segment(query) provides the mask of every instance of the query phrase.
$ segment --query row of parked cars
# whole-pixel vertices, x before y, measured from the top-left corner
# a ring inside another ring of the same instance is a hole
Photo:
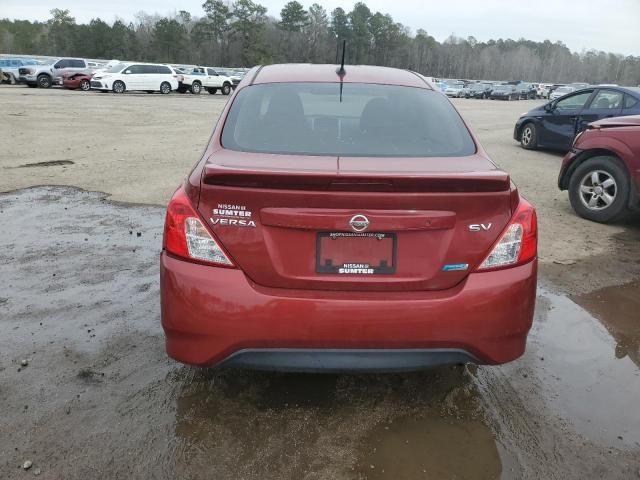
[[[515,100],[540,99],[555,99],[589,85],[584,83],[560,84],[551,84],[520,82],[497,82],[479,81],[473,82],[462,80],[449,80],[435,80],[434,82],[439,89],[448,96],[454,98],[473,98],[499,100],[506,100],[510,101]]]
[[[1,59],[0,64],[4,79],[12,83],[22,83],[32,88],[49,88],[55,85],[86,91],[94,89],[103,92],[123,93],[127,91],[145,91],[149,93],[159,92],[165,94],[175,91],[182,93],[188,92],[196,94],[206,91],[211,94],[220,93],[227,95],[237,86],[245,72],[241,70],[228,70],[209,67],[126,62],[113,60],[105,64],[101,64],[78,58],[62,58],[52,61],[38,61],[26,59]]]
[[[597,85],[580,88],[558,87],[550,96],[550,101],[521,115],[514,126],[513,138],[525,149],[546,149],[566,152],[557,184],[561,190],[568,190],[571,205],[580,216],[596,222],[616,222],[640,207],[640,87],[622,87],[611,85]]]
[[[538,98],[538,84],[534,84],[525,82],[490,82],[482,81],[472,82],[460,80],[437,80],[433,83],[446,95],[452,98],[471,98],[501,100],[522,100]]]

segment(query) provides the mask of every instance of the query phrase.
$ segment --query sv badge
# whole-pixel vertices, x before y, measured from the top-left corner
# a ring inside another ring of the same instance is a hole
[[[486,223],[488,224],[481,223],[479,224],[470,224],[468,228],[469,228],[469,231],[474,232],[484,231],[488,231],[492,228],[492,223]]]

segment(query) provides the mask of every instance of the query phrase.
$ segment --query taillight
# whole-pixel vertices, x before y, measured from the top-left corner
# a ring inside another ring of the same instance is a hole
[[[191,204],[182,186],[174,194],[167,208],[165,224],[163,246],[166,251],[176,256],[200,262],[218,266],[233,267],[233,264],[203,223]]]
[[[516,211],[512,217],[510,222],[505,229],[489,254],[478,268],[478,270],[483,271],[492,270],[511,267],[523,264],[535,258],[537,254],[537,217],[534,207],[525,200],[521,198]]]

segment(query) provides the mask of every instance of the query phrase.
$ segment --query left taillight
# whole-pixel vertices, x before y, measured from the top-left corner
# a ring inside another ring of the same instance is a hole
[[[530,261],[536,257],[537,253],[537,218],[535,208],[525,200],[521,198],[515,213],[489,254],[477,269],[479,271],[486,271],[514,267]]]
[[[182,258],[212,265],[227,267],[235,267],[231,261],[206,227],[193,207],[182,186],[176,191],[171,199],[167,208],[165,223],[163,246],[168,253]]]

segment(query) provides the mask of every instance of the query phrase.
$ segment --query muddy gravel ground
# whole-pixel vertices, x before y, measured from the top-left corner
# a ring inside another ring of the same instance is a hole
[[[87,478],[284,479],[629,479],[640,478],[640,227],[637,219],[615,226],[596,225],[577,218],[555,185],[560,154],[522,151],[510,138],[514,120],[537,102],[455,101],[495,161],[511,172],[522,192],[538,206],[541,229],[541,271],[536,316],[526,354],[516,362],[498,367],[456,366],[403,375],[304,375],[190,368],[166,359],[159,320],[158,267],[164,203],[198,157],[227,97],[219,95],[115,95],[5,87],[0,88],[0,107],[0,317],[0,478],[83,479]]]

